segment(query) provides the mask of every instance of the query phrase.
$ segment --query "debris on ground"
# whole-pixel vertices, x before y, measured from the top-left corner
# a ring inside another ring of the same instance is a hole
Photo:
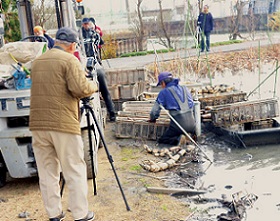
[[[246,210],[251,209],[258,198],[259,197],[252,193],[248,193],[245,191],[239,191],[239,192],[232,194],[232,199],[233,200],[229,201],[225,198],[221,200],[216,200],[221,203],[223,207],[227,208],[228,209],[228,213],[221,213],[221,214],[217,216],[217,220],[220,221],[240,221],[245,219],[247,215]]]
[[[183,148],[179,146],[175,146],[173,147],[160,149],[156,148],[152,148],[147,145],[142,146],[147,152],[152,154],[157,157],[165,157],[169,158],[162,161],[156,162],[152,160],[143,160],[140,164],[141,167],[146,170],[152,172],[157,172],[165,170],[172,167],[176,166],[179,159],[187,153],[187,150],[193,150],[196,148],[192,145],[187,145],[186,149],[183,149]]]
[[[25,211],[23,212],[19,214],[18,213],[18,218],[28,218],[30,216],[29,212]]]
[[[0,198],[0,203],[2,203],[3,201],[3,203],[7,202],[7,200],[2,198]]]

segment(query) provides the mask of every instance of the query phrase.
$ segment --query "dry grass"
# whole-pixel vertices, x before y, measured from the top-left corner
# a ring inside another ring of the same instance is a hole
[[[241,51],[224,53],[222,52],[218,53],[214,53],[206,55],[204,54],[199,57],[190,57],[186,59],[177,58],[173,60],[166,62],[161,62],[160,64],[161,70],[168,71],[172,72],[175,76],[181,76],[186,73],[195,74],[198,78],[203,77],[210,74],[213,76],[217,73],[222,73],[229,70],[234,74],[242,70],[246,70],[251,71],[259,67],[259,57],[262,63],[274,62],[280,59],[280,44],[275,44],[277,45],[273,45],[260,48],[260,54],[258,48],[253,48]],[[157,73],[155,64],[153,64],[147,67],[149,71],[153,73]]]

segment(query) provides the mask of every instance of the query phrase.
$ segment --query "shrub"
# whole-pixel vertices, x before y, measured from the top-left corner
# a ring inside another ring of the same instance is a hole
[[[107,34],[102,37],[102,38],[104,42],[104,45],[102,45],[102,59],[105,59],[116,58],[117,44],[115,40],[112,35],[113,34]]]

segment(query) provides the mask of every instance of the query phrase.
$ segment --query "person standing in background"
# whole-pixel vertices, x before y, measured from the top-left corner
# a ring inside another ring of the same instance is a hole
[[[36,36],[40,36],[45,38],[48,44],[48,48],[51,49],[54,45],[54,40],[48,35],[47,35],[45,30],[40,26],[35,26],[33,30],[34,31],[34,35]],[[41,39],[37,40],[40,41],[40,40]]]
[[[212,15],[209,11],[209,7],[210,6],[206,5],[203,7],[203,11],[199,14],[198,18],[197,25],[200,29],[201,35],[201,45],[200,43],[201,48],[201,52],[203,52],[205,48],[205,37],[206,39],[206,51],[209,52],[210,50],[210,34],[213,29],[214,24]]]

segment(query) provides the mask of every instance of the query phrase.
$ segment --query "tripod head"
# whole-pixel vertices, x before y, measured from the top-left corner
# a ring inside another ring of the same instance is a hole
[[[81,98],[82,104],[85,105],[89,105],[89,102],[95,98],[93,97],[84,97],[86,98]]]

